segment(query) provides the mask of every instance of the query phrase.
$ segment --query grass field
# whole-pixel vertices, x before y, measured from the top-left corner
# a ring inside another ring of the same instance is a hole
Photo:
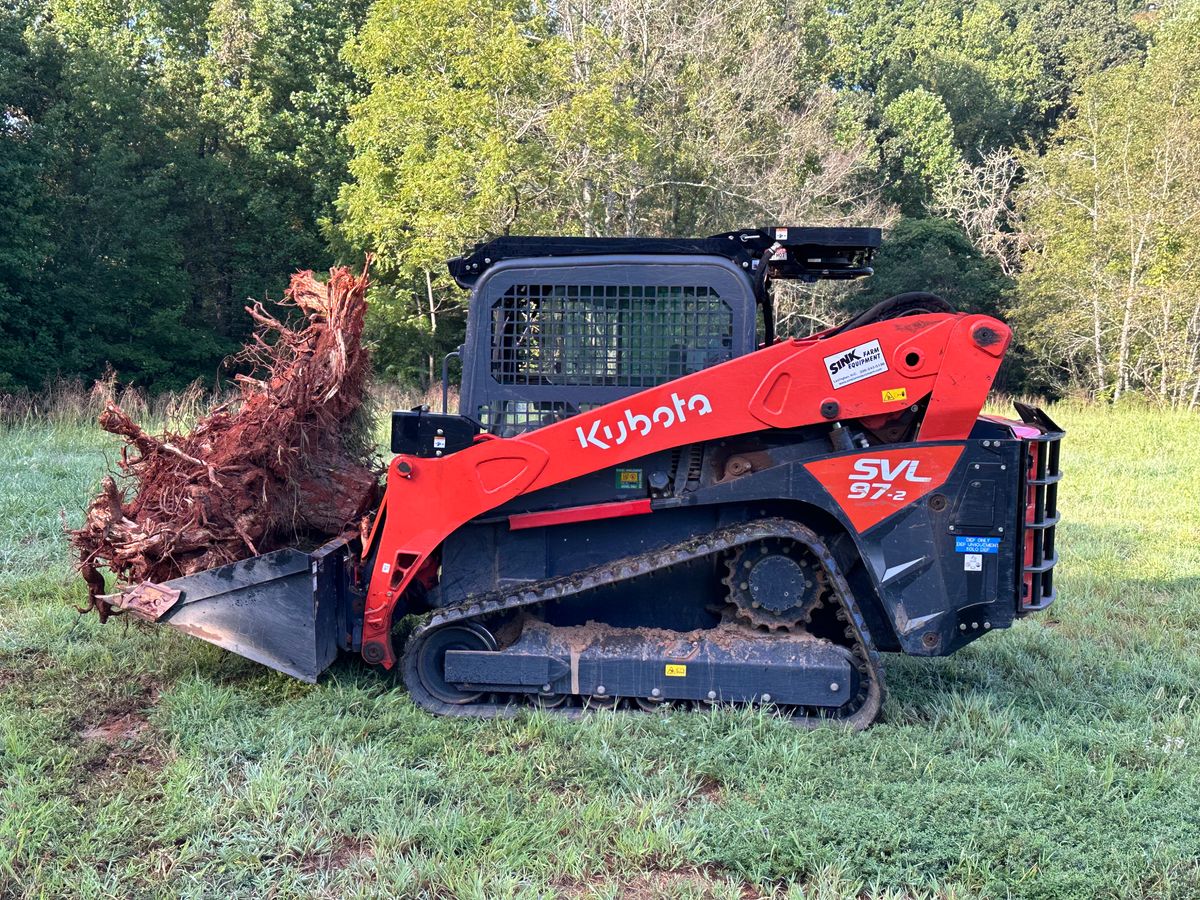
[[[416,710],[403,690],[352,660],[341,661],[315,687],[303,685],[175,633],[79,618],[70,606],[82,599],[60,531],[60,506],[72,522],[116,448],[94,432],[66,425],[12,428],[0,434],[0,852],[0,896],[729,897],[1200,897],[1200,649],[1200,418],[1163,412],[1059,407],[1053,413],[1070,429],[1064,452],[1061,600],[1050,612],[941,661],[889,658],[886,721],[865,733],[801,732],[762,713],[677,714],[665,717],[602,714],[577,724],[533,713],[499,723],[436,720]]]

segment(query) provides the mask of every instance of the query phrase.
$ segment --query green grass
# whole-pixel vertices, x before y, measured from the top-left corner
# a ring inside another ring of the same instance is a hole
[[[887,659],[890,694],[883,723],[865,733],[803,732],[761,713],[676,714],[666,718],[603,714],[577,724],[533,713],[497,723],[436,720],[415,709],[402,689],[352,660],[341,661],[316,686],[308,687],[170,631],[78,617],[70,606],[83,600],[60,531],[60,506],[72,522],[116,448],[94,432],[62,426],[25,427],[0,433],[0,857],[0,896],[141,896],[730,897],[777,896],[1200,897],[1200,725],[1195,694],[1200,683],[1200,419],[1161,411],[1057,408],[1067,428],[1059,602],[1048,614],[988,637],[947,660]]]

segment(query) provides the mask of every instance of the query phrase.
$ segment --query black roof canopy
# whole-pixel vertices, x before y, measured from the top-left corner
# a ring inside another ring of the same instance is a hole
[[[580,256],[687,255],[725,257],[758,278],[778,278],[811,281],[822,279],[850,279],[872,274],[870,263],[881,242],[881,230],[877,228],[780,227],[730,232],[701,238],[650,238],[630,237],[608,238],[525,236],[505,236],[477,245],[471,252],[447,261],[449,272],[461,287],[470,287],[492,264],[511,259]],[[765,263],[767,272],[759,271]]]

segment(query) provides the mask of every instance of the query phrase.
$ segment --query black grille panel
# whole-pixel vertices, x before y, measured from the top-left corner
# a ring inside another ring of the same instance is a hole
[[[511,286],[492,306],[492,376],[499,384],[647,388],[728,360],[733,357],[733,316],[731,308],[710,286],[604,285],[549,285],[519,284]]]
[[[1026,470],[1026,509],[1024,528],[1022,596],[1018,616],[1040,611],[1051,605],[1058,596],[1054,580],[1054,568],[1058,561],[1056,546],[1056,531],[1060,518],[1057,499],[1058,485],[1062,477],[1060,465],[1060,446],[1065,433],[1040,410],[1018,403],[1014,403],[1023,420],[1044,430],[1040,436],[1025,438]]]

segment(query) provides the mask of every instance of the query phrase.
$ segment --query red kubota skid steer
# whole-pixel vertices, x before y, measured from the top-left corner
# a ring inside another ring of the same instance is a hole
[[[500,238],[448,263],[453,277],[471,292],[460,413],[394,412],[386,493],[367,540],[348,535],[311,552],[286,549],[168,583],[167,602],[137,611],[304,680],[313,681],[342,648],[386,669],[399,668],[415,702],[433,713],[488,716],[530,705],[563,711],[675,704],[771,704],[803,724],[832,720],[863,728],[877,716],[882,700],[881,651],[940,657],[1053,602],[1060,430],[1041,410],[1016,403],[1020,421],[979,415],[1011,338],[1008,326],[988,316],[960,314],[932,294],[894,296],[843,325],[803,339],[775,338],[772,282],[865,276],[881,235],[876,229],[771,228],[693,239]],[[412,627],[399,625],[410,614],[427,614]],[[402,657],[395,633],[409,630]]]

